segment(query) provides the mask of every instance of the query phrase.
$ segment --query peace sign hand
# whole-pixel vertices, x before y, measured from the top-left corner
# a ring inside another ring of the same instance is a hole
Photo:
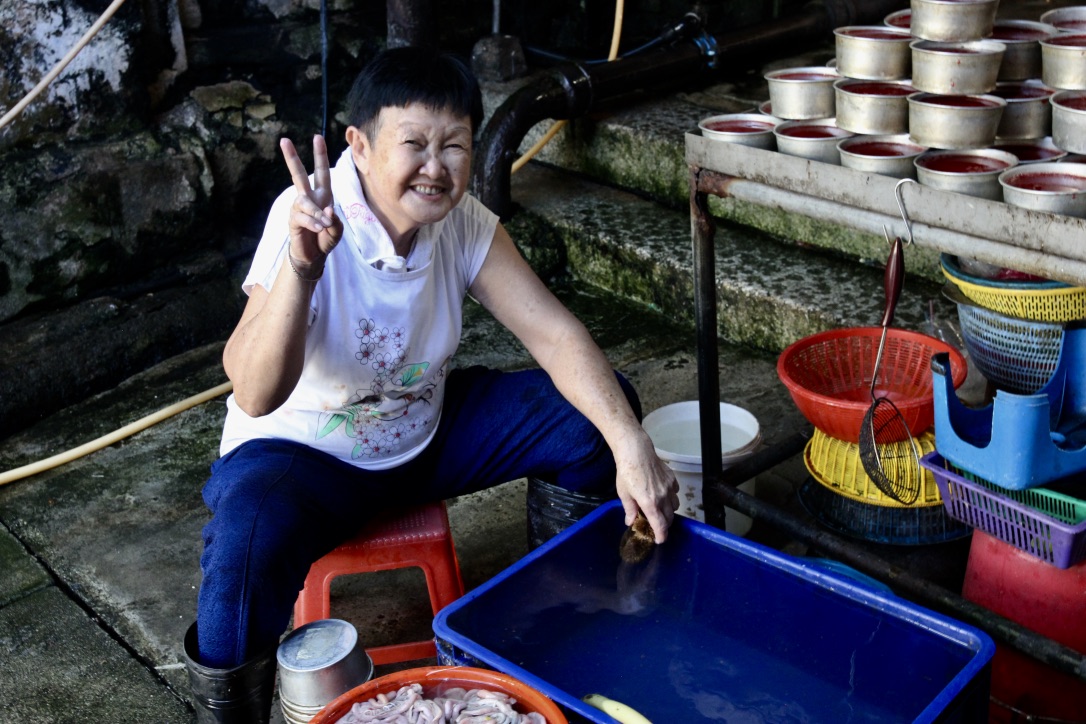
[[[294,263],[319,273],[323,269],[324,259],[337,245],[343,233],[342,221],[335,214],[329,167],[328,153],[325,139],[319,134],[313,137],[314,174],[311,186],[309,176],[292,142],[286,138],[281,139],[280,146],[295,188],[298,193],[292,205],[289,220],[290,247],[288,251]]]

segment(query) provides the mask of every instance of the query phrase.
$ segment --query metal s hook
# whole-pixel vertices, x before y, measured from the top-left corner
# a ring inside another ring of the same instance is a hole
[[[901,189],[906,183],[918,183],[910,178],[903,178],[895,184],[894,191],[900,213],[906,228],[906,238],[904,243],[907,245],[912,243],[913,239],[911,221],[906,210]]]

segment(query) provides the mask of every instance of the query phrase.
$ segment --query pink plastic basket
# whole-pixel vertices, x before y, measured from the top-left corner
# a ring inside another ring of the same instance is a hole
[[[1042,488],[1033,488],[1019,491],[997,490],[979,481],[968,480],[958,472],[935,451],[922,457],[921,462],[934,476],[948,514],[952,517],[1018,548],[1058,568],[1067,568],[1086,557],[1086,501]]]

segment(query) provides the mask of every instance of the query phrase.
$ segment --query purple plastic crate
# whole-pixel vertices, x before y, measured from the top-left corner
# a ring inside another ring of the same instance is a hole
[[[949,515],[1024,551],[1058,568],[1067,568],[1086,557],[1086,502],[1042,488],[1034,488],[1023,491],[997,491],[979,482],[972,481],[946,466],[950,464],[936,451],[921,458],[921,464],[932,472]]]

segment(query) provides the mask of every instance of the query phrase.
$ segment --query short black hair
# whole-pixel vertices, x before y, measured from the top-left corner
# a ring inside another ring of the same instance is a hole
[[[456,114],[469,117],[473,134],[477,131],[483,120],[482,96],[477,80],[466,63],[456,55],[421,46],[406,46],[380,51],[359,73],[347,98],[348,124],[359,127],[372,141],[376,133],[376,122],[381,110],[387,107],[405,107],[416,103],[435,110],[450,110]]]

